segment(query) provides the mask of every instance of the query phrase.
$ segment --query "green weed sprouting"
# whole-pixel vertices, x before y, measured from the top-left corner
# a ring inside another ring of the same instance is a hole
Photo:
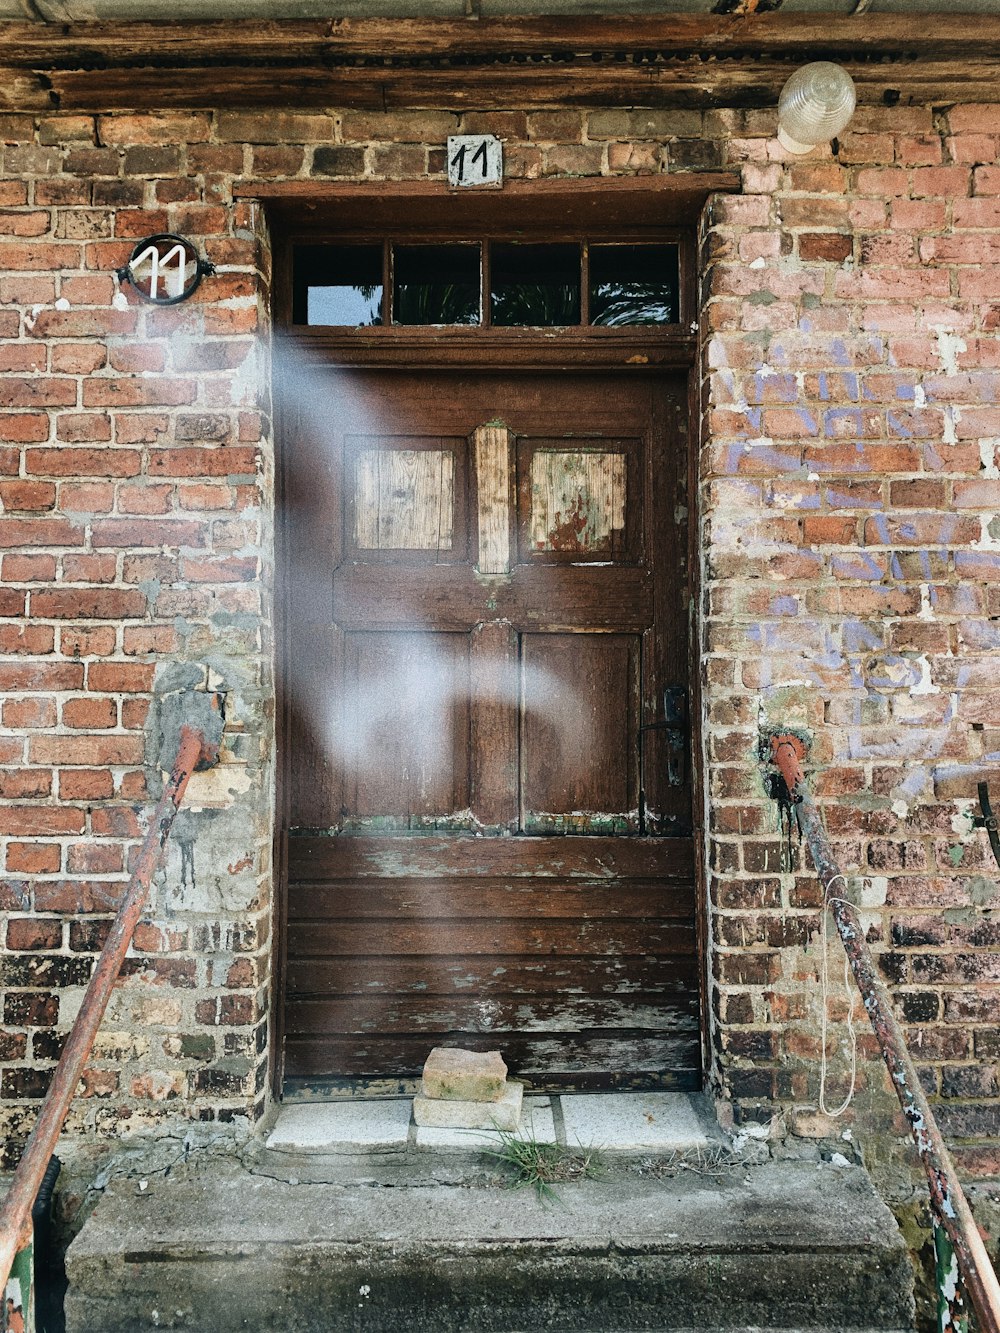
[[[520,1139],[514,1132],[496,1129],[501,1146],[483,1150],[504,1168],[507,1177],[505,1183],[511,1188],[531,1187],[540,1201],[553,1203],[560,1202],[557,1191],[552,1188],[553,1184],[584,1179],[599,1179],[607,1172],[599,1149],[592,1146],[576,1150],[554,1143],[540,1142],[531,1135]]]

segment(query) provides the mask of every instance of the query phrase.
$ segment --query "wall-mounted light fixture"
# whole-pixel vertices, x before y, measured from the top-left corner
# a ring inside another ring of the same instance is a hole
[[[786,81],[779,98],[777,138],[786,151],[797,154],[805,153],[818,144],[827,142],[839,134],[849,123],[856,107],[856,92],[853,80],[845,69],[832,62],[820,61],[803,65]]]
[[[191,242],[175,234],[157,234],[141,240],[135,247],[127,264],[116,271],[120,282],[130,281],[143,300],[160,305],[172,305],[188,299],[197,288],[203,276],[215,273],[215,265],[201,257]]]

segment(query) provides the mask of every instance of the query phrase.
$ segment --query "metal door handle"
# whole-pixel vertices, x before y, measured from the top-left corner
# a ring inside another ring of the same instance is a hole
[[[687,750],[689,723],[688,692],[684,686],[671,686],[664,689],[663,696],[665,735],[667,750],[667,774],[668,786],[677,787],[685,785],[687,774]]]
[[[688,720],[689,713],[687,688],[682,686],[665,687],[663,694],[664,717],[662,721],[645,724],[639,727],[640,755],[642,751],[642,738],[647,731],[658,731],[664,734],[667,752],[667,785],[680,788],[686,784],[687,776]]]

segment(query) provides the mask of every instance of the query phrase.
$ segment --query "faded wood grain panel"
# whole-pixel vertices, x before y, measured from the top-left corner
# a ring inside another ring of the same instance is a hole
[[[531,461],[530,545],[533,550],[570,552],[576,554],[618,554],[624,534],[626,495],[626,461],[623,453],[611,452],[535,449]]]
[[[333,1031],[346,1035],[370,1033],[436,1033],[454,1028],[487,1034],[504,1030],[538,1033],[572,1031],[582,1028],[620,1031],[640,1029],[659,1033],[690,1033],[698,1027],[697,1006],[691,1005],[687,1011],[665,1006],[658,995],[645,995],[632,998],[596,997],[569,1004],[564,1000],[541,1000],[512,997],[481,998],[429,997],[347,997],[293,1000],[287,1010],[286,1029],[290,1034],[319,1035]]]
[[[404,838],[374,837],[367,838],[294,836],[289,838],[289,876],[294,880],[406,877],[539,877],[547,879],[581,878],[599,881],[634,878],[692,881],[694,868],[693,851],[689,839],[577,837],[523,837],[485,840],[471,837],[434,837],[413,834]]]
[[[431,550],[444,552],[452,550],[455,500],[454,456],[451,451],[438,450],[371,449],[360,452],[356,460],[355,543],[359,550]]]
[[[588,561],[607,576],[606,565],[643,565],[644,548],[646,473],[650,441],[647,433],[624,435],[625,418],[613,428],[601,430],[595,421],[592,428],[574,435],[519,435],[517,450],[518,559],[521,564],[546,566],[564,564],[585,567]],[[596,607],[604,602],[600,582],[590,587]],[[587,415],[581,412],[575,419],[582,423]]]
[[[516,692],[517,632],[505,621],[478,625],[471,636],[471,806],[476,820],[486,829],[511,830],[517,827],[517,784],[518,716]]]
[[[619,1032],[598,1035],[567,1033],[541,1035],[516,1032],[471,1033],[456,1031],[445,1039],[451,1044],[486,1050],[500,1047],[513,1077],[551,1088],[580,1085],[579,1075],[594,1075],[606,1086],[628,1086],[645,1074],[673,1082],[653,1083],[642,1077],[642,1086],[697,1087],[698,1043],[696,1035],[671,1035]],[[428,1036],[389,1035],[332,1038],[290,1037],[287,1043],[288,1073],[293,1076],[335,1074],[345,1077],[363,1076],[374,1069],[392,1069],[399,1077],[419,1074],[430,1048]]]
[[[638,828],[639,640],[634,636],[607,634],[524,634],[521,645],[521,827],[525,830],[588,832],[632,832]]]
[[[345,771],[343,815],[348,818],[384,818],[404,821],[451,815],[469,806],[469,689],[467,636],[455,634],[352,632],[346,636],[343,698],[341,702],[340,759]]]
[[[486,917],[583,919],[588,918],[645,920],[656,916],[693,922],[694,915],[688,882],[650,880],[594,881],[547,879],[542,887],[529,877],[505,879],[483,875],[469,878],[386,878],[374,883],[369,879],[299,882],[289,914],[291,920],[320,920],[327,918],[379,920],[384,919],[411,920],[435,914],[457,919]]]
[[[479,426],[473,433],[476,462],[476,484],[479,540],[478,569],[482,574],[500,574],[509,572],[511,561],[511,536],[514,492],[513,487],[514,438],[507,427],[500,423]]]
[[[641,923],[627,920],[588,920],[572,923],[561,920],[456,920],[427,918],[421,921],[380,921],[376,936],[370,923],[353,921],[315,922],[291,922],[288,928],[288,950],[297,957],[411,955],[426,957],[442,954],[470,957],[506,953],[549,957],[556,956],[621,955],[644,956],[693,954],[695,946],[694,924],[671,920]]]
[[[686,1009],[697,1002],[696,961],[692,955],[603,957],[589,956],[526,959],[517,955],[486,955],[470,958],[435,957],[383,957],[374,970],[370,958],[290,959],[288,967],[289,996],[329,995],[400,996],[504,997],[555,997],[628,996],[654,993],[661,997],[665,1007]]]

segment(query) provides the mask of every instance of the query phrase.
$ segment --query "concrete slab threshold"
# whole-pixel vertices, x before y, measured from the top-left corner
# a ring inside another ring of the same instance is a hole
[[[896,1225],[860,1167],[810,1161],[700,1163],[698,1154],[649,1151],[608,1154],[602,1177],[556,1183],[557,1202],[545,1203],[530,1190],[503,1187],[495,1160],[480,1151],[429,1152],[412,1141],[408,1123],[406,1144],[394,1151],[310,1151],[303,1135],[281,1149],[261,1143],[243,1160],[194,1157],[165,1175],[113,1180],[68,1252],[67,1333],[128,1333],[167,1328],[229,1333],[241,1330],[322,1333],[533,1333],[537,1330],[646,1333],[911,1333],[912,1307],[910,1265]],[[559,1105],[553,1132],[565,1135],[569,1120]]]
[[[682,1093],[658,1092],[529,1096],[524,1099],[520,1127],[513,1137],[523,1142],[552,1143],[571,1148],[597,1148],[604,1152],[674,1152],[695,1150],[723,1140],[720,1131],[703,1098]],[[281,1107],[265,1145],[274,1152],[342,1153],[403,1151],[409,1148],[453,1149],[466,1152],[501,1143],[501,1135],[495,1131],[416,1126],[411,1115],[412,1098],[391,1100],[290,1103]]]

